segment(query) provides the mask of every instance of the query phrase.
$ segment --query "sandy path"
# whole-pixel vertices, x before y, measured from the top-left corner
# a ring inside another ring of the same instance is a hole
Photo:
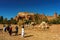
[[[60,25],[52,25],[49,30],[45,31],[41,31],[41,30],[34,28],[36,29],[25,29],[25,37],[23,38],[22,39],[21,35],[15,36],[11,36],[7,33],[0,33],[0,40],[60,40]],[[19,29],[19,33],[17,34],[21,34],[21,29]],[[14,35],[14,34],[13,33],[13,35]]]

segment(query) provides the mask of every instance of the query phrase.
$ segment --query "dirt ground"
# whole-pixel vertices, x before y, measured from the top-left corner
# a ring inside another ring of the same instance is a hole
[[[0,30],[0,40],[60,40],[60,24],[54,24],[48,27],[51,27],[47,30],[43,30],[37,27],[31,28],[33,27],[29,27],[25,28],[25,34],[23,39],[21,36],[21,27],[19,27],[19,29],[18,36],[15,36],[15,33],[12,34],[12,36],[9,35],[8,32],[4,33],[6,32],[1,32]],[[14,31],[14,27],[13,26],[13,31]],[[2,28],[1,24],[0,27]]]

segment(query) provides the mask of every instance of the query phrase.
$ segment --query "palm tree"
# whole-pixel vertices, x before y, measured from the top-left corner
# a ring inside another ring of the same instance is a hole
[[[34,15],[35,22],[38,24],[42,21],[41,20],[39,16],[40,16],[38,13]]]

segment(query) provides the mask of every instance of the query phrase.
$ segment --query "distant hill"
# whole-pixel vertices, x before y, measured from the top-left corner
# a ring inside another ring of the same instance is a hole
[[[19,12],[15,18],[13,19],[17,21],[20,19],[24,19],[29,20],[29,19],[34,20],[34,16],[35,14],[34,13],[24,12]],[[46,16],[48,20],[50,20],[58,17],[57,13],[55,12],[53,16]],[[45,16],[44,14],[38,14],[39,17],[43,19]]]

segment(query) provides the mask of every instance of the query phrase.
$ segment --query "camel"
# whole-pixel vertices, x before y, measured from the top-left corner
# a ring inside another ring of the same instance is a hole
[[[47,23],[43,21],[39,26],[41,29],[49,29],[49,27]]]

